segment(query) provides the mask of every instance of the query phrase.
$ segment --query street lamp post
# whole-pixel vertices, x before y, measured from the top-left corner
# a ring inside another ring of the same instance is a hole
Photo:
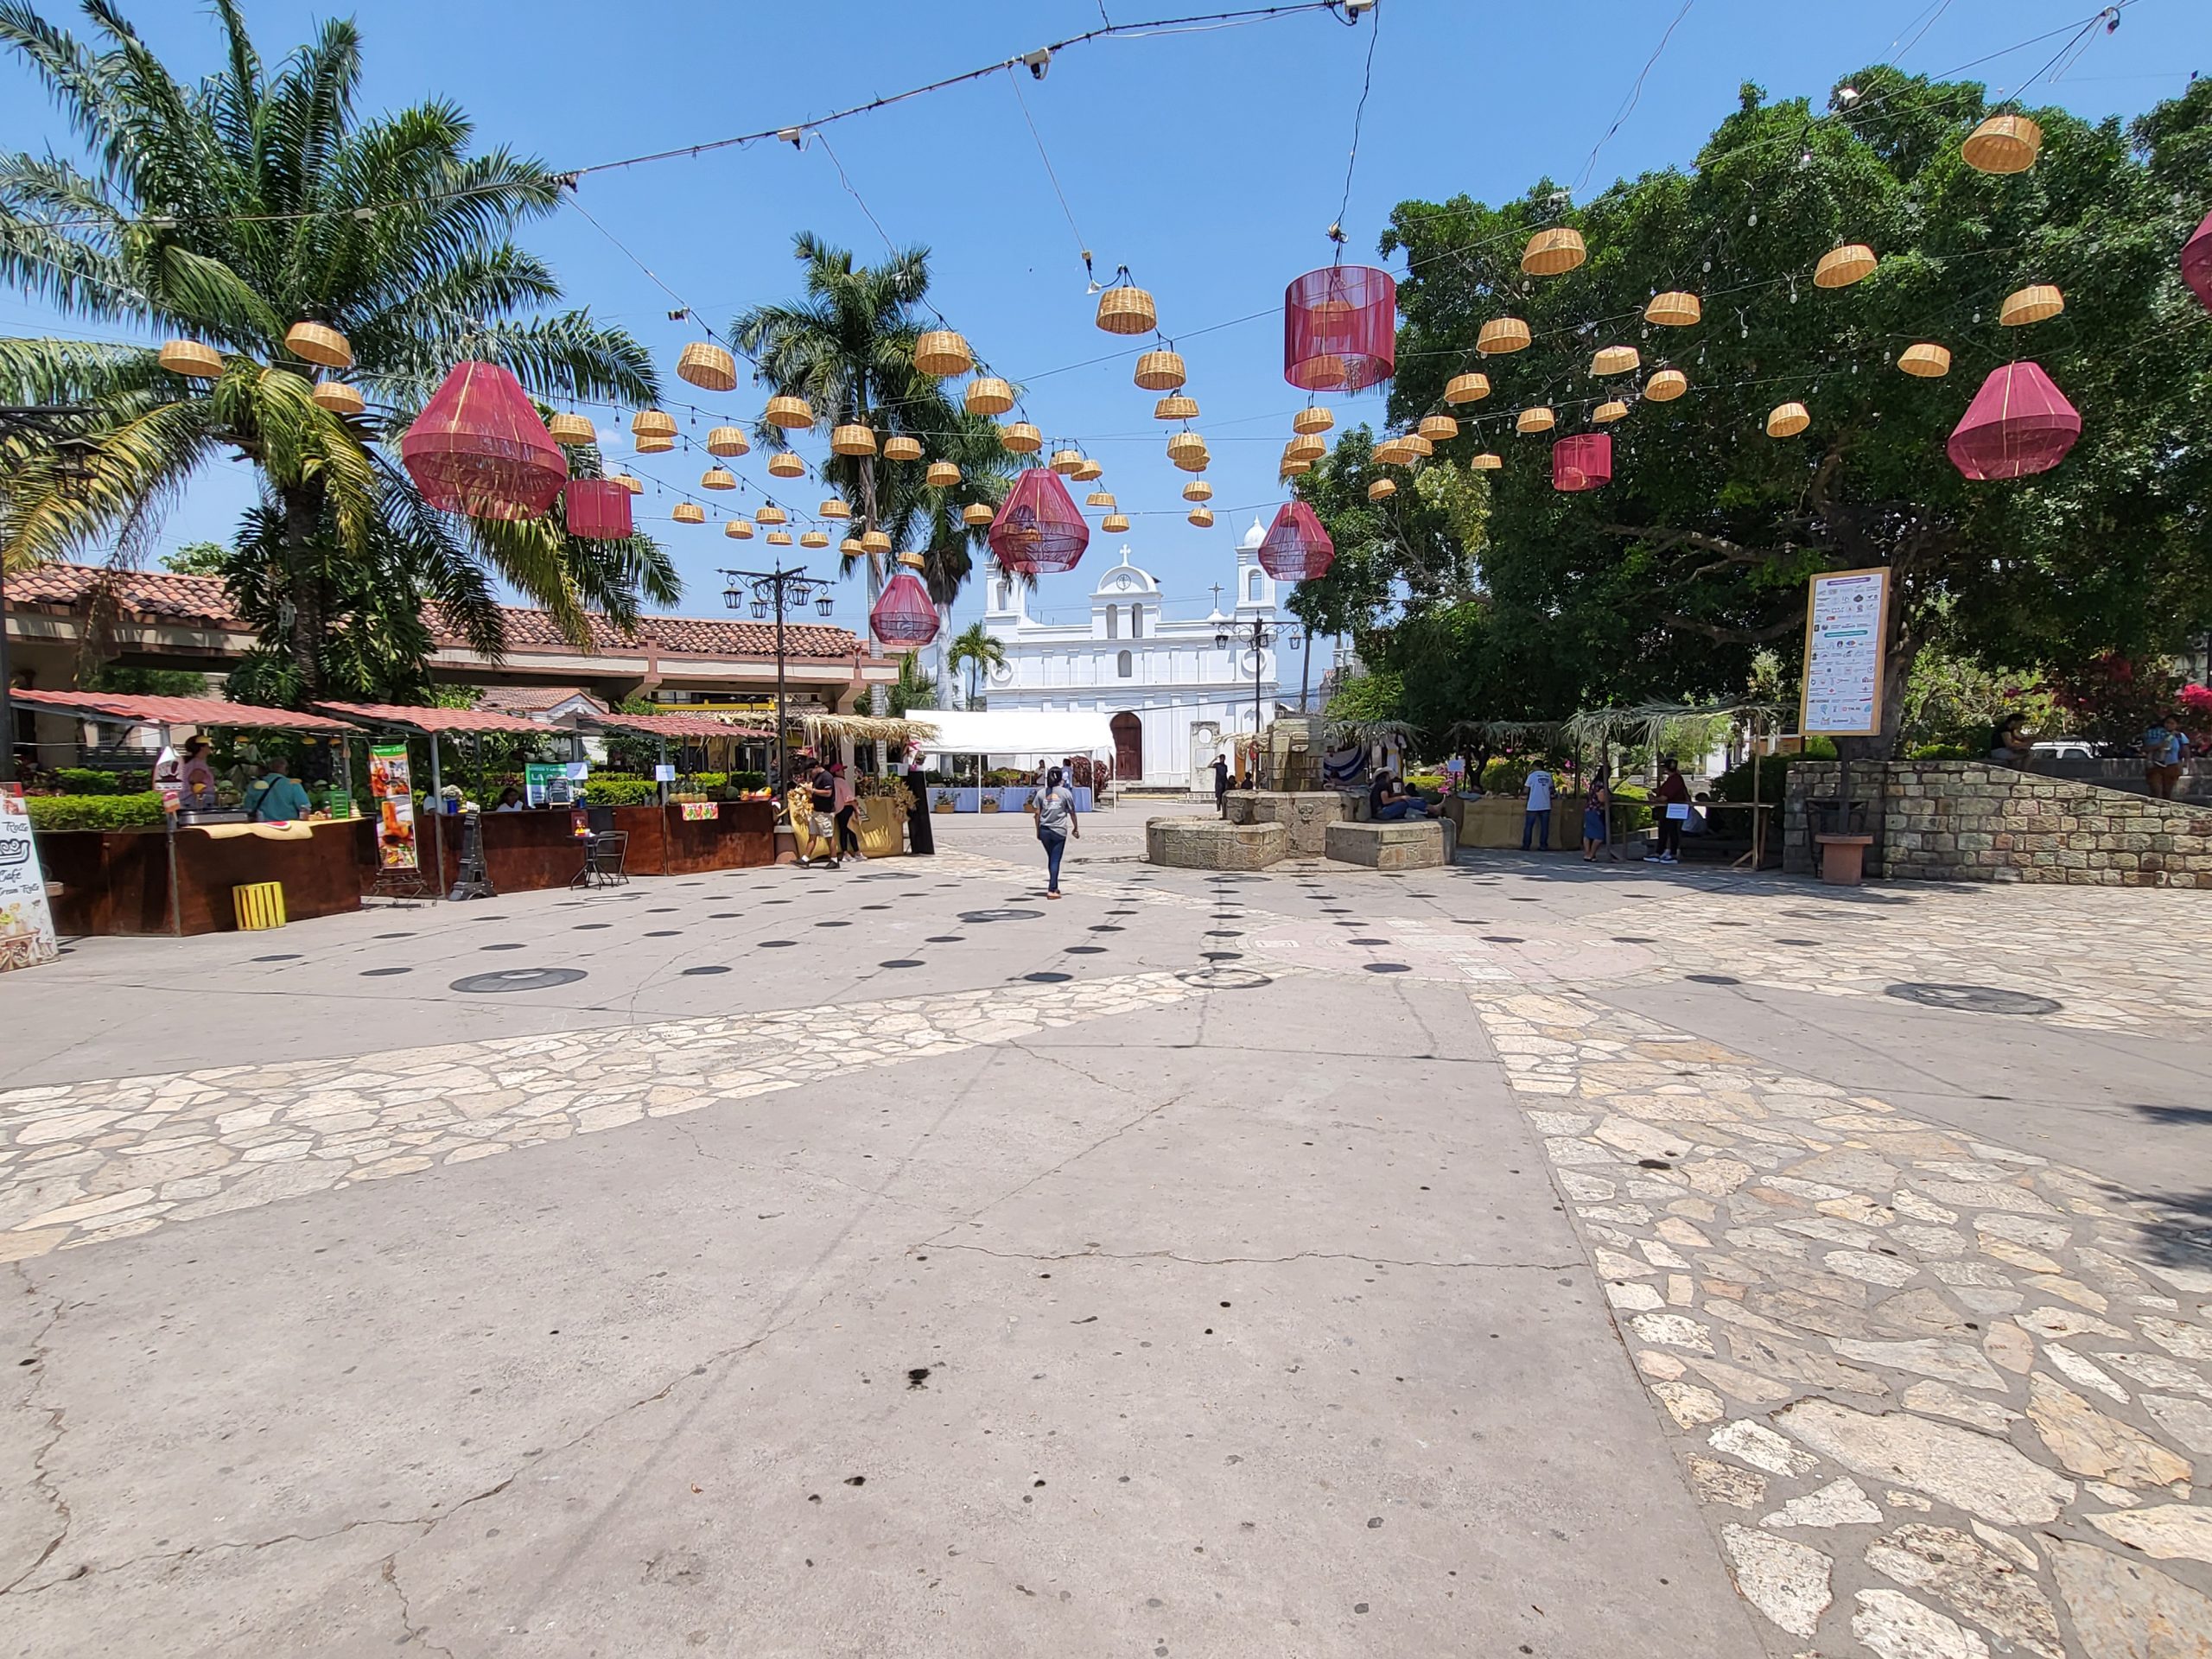
[[[1276,625],[1269,618],[1255,615],[1244,624],[1217,624],[1215,638],[1217,648],[1226,651],[1235,645],[1243,645],[1251,652],[1253,662],[1255,757],[1255,770],[1256,774],[1256,747],[1262,728],[1262,709],[1265,652],[1274,647],[1277,640]],[[1294,646],[1300,643],[1299,632],[1294,627],[1283,630],[1281,637],[1286,645]]]
[[[786,689],[785,621],[787,610],[813,601],[819,614],[828,616],[835,605],[826,581],[810,576],[802,567],[785,569],[779,566],[767,572],[727,569],[718,571],[726,578],[725,603],[732,611],[749,607],[754,618],[764,620],[772,613],[775,629],[776,681],[776,717],[771,754],[772,788],[780,797],[785,785],[785,765]]]
[[[22,437],[41,441],[56,453],[58,487],[66,497],[80,499],[90,474],[83,453],[89,442],[81,433],[81,424],[98,411],[88,406],[0,406],[0,446]],[[7,636],[7,603],[4,563],[0,563],[0,785],[16,781],[14,716]]]

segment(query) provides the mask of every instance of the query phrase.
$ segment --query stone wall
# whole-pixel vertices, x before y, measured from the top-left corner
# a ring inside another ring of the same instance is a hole
[[[1327,825],[1348,817],[1346,797],[1338,792],[1321,791],[1291,792],[1232,791],[1224,799],[1227,821],[1237,824],[1280,823],[1286,831],[1288,856],[1323,856]]]
[[[1851,769],[1852,799],[1864,806],[1865,828],[1876,837],[1867,861],[1868,874],[1892,879],[2017,881],[2212,888],[2212,808],[2165,801],[1976,761],[1854,762]],[[1815,849],[1806,802],[1834,798],[1838,768],[1831,762],[1802,762],[1790,767],[1785,814],[1784,869],[1795,874],[1812,873]]]

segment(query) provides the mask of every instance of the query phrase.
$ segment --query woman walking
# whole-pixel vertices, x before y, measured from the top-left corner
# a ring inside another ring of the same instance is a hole
[[[909,851],[915,855],[932,855],[934,852],[933,827],[931,822],[931,804],[922,752],[915,749],[911,754],[905,780],[911,799],[908,813]]]
[[[1031,799],[1030,810],[1036,818],[1038,836],[1046,851],[1048,870],[1048,899],[1060,899],[1059,874],[1062,858],[1069,836],[1081,838],[1073,792],[1064,784],[1062,770],[1056,766],[1047,770],[1044,789]]]
[[[1586,792],[1582,829],[1583,860],[1588,862],[1597,862],[1600,853],[1606,850],[1609,839],[1609,810],[1611,801],[1608,769],[1601,766],[1591,779]]]
[[[840,860],[849,852],[855,858],[866,862],[865,855],[861,852],[856,830],[857,796],[844,764],[836,761],[830,766],[832,791],[832,810],[836,832],[835,844],[836,857]]]

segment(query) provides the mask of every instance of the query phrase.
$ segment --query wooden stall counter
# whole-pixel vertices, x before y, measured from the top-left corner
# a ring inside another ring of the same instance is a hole
[[[690,874],[772,864],[774,860],[774,809],[772,802],[716,802],[714,817],[685,819],[681,804],[584,810],[625,836],[624,868],[631,877]],[[571,809],[562,807],[479,814],[487,877],[499,893],[566,887],[584,867],[585,842],[575,835]],[[466,827],[461,815],[445,816],[445,880],[440,891],[449,891],[457,880]],[[426,821],[418,826],[418,843],[426,849],[435,847],[435,830]]]
[[[776,807],[771,800],[712,802],[716,815],[710,818],[686,818],[682,803],[665,807],[662,831],[663,858],[657,869],[669,874],[688,874],[715,870],[768,866],[775,861]],[[634,859],[630,867],[633,874],[641,869]]]
[[[175,834],[176,903],[173,920],[186,936],[237,930],[233,887],[269,880],[283,884],[287,919],[296,922],[360,909],[359,868],[374,857],[372,824],[359,818],[309,823],[286,827],[238,824],[183,828]],[[60,886],[52,902],[56,930],[66,936],[168,934],[173,925],[168,836],[162,830],[47,832],[37,836],[38,851],[47,880]]]

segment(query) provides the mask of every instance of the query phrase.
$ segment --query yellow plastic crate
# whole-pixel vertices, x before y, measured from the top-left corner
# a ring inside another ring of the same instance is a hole
[[[282,882],[269,881],[236,886],[232,890],[238,927],[242,931],[258,931],[283,927],[287,922]]]

